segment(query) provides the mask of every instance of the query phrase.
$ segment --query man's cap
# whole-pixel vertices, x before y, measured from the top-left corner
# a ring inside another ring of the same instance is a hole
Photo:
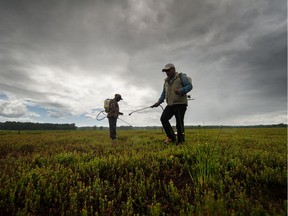
[[[175,68],[175,66],[171,63],[166,64],[165,66],[162,70],[162,72],[163,72],[170,69],[171,68]]]
[[[119,94],[115,94],[115,98],[120,98],[118,99],[123,100],[122,96]]]

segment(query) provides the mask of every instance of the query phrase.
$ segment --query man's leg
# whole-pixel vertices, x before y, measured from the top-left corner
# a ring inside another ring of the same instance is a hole
[[[171,106],[166,106],[162,114],[160,119],[163,127],[168,138],[169,138],[174,141],[176,141],[176,138],[173,130],[169,121],[172,117],[174,115],[173,108],[172,110]]]
[[[181,143],[185,141],[185,135],[184,122],[184,118],[187,107],[186,103],[185,105],[176,105],[174,106],[176,122],[177,134],[178,143]]]
[[[113,141],[114,140],[116,139],[116,125],[117,119],[115,118],[108,118],[109,120],[110,137]]]

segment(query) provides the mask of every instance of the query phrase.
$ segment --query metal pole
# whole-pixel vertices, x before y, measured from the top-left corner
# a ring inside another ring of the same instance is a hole
[[[147,107],[133,111],[130,113],[129,112],[129,117],[132,113],[141,111],[152,107],[150,106],[148,107]]]

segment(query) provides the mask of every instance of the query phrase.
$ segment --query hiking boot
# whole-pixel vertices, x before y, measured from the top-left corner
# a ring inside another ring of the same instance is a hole
[[[170,143],[174,143],[175,141],[170,138],[166,137],[168,138],[163,142],[167,144]]]

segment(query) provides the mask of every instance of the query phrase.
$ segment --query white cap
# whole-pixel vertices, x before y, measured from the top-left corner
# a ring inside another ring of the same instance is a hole
[[[171,63],[167,63],[169,64],[166,64],[164,68],[163,67],[162,72],[166,71],[164,70],[169,70],[171,68],[175,68],[175,66]]]

